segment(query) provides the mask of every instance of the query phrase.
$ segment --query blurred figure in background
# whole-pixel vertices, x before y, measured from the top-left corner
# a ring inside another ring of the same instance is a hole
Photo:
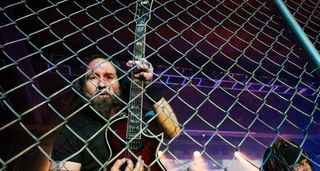
[[[278,139],[274,144],[265,151],[263,159],[263,171],[314,171],[314,170],[311,163],[307,158],[306,154],[304,153],[303,149],[299,148],[295,143],[280,139]]]

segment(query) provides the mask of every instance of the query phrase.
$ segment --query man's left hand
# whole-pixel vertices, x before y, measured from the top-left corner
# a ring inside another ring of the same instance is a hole
[[[152,64],[145,59],[140,59],[142,60],[130,60],[126,63],[127,67],[131,68],[136,66],[135,72],[134,73],[134,77],[142,81],[144,81],[149,82],[153,80],[153,70]]]

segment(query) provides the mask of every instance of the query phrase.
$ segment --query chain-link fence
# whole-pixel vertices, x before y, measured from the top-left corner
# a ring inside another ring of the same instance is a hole
[[[157,78],[153,83],[158,87],[175,112],[181,127],[180,135],[172,139],[165,139],[161,144],[161,162],[169,170],[257,170],[263,166],[263,153],[278,139],[293,140],[300,148],[304,149],[315,170],[320,170],[320,126],[318,66],[316,58],[312,59],[285,20],[289,20],[279,12],[279,5],[269,0],[225,0],[154,0],[152,3],[151,16],[146,28],[146,41],[145,56],[153,65]],[[69,1],[65,0],[0,0],[0,39],[1,43],[0,88],[0,118],[1,149],[0,170],[48,170],[51,159],[52,146],[56,133],[74,116],[78,115],[77,109],[71,112],[65,109],[70,92],[75,92],[74,83],[82,77],[81,68],[86,67],[84,59],[93,54],[102,54],[118,62],[122,65],[133,57],[136,21],[136,1],[104,0]],[[284,2],[315,48],[320,50],[320,0],[290,0]],[[193,156],[196,150],[200,157]],[[108,161],[99,161],[103,164]]]

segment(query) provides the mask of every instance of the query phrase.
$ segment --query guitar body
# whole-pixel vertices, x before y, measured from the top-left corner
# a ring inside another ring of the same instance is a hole
[[[117,159],[128,158],[132,160],[135,165],[137,159],[139,155],[142,156],[142,160],[144,161],[144,170],[153,171],[166,171],[165,167],[162,165],[158,156],[158,151],[160,147],[160,143],[163,139],[163,133],[156,136],[147,135],[145,132],[142,132],[140,144],[142,148],[138,149],[131,149],[128,144],[128,140],[126,140],[127,124],[128,117],[124,116],[125,117],[118,118],[111,122],[107,128],[105,134],[107,141],[107,145],[109,149],[110,153],[109,161],[108,165],[107,170],[110,170],[114,163]]]

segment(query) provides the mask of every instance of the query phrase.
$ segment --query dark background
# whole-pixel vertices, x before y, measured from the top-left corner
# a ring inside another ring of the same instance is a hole
[[[305,149],[313,160],[319,163],[320,144],[319,139],[319,82],[313,64],[283,20],[274,4],[269,1],[167,1],[154,1],[152,14],[147,26],[146,43],[146,57],[154,66],[159,78],[156,82],[173,108],[183,129],[180,136],[168,144],[169,150],[181,159],[189,159],[194,150],[204,151],[218,162],[223,159],[232,158],[234,151],[239,149],[253,160],[261,159],[264,151],[278,136],[295,141]],[[32,165],[32,170],[44,170],[47,166],[47,158],[50,154],[52,141],[55,133],[69,114],[64,109],[71,91],[70,84],[81,75],[80,68],[85,66],[82,62],[88,57],[97,53],[103,54],[123,64],[132,57],[135,27],[135,1],[120,2],[115,0],[101,1],[54,1],[36,0],[18,1],[2,0],[0,18],[1,64],[0,70],[1,106],[1,164],[8,163],[9,170],[25,170]],[[319,5],[312,1],[301,2],[291,1],[286,4],[317,49],[320,49]]]

